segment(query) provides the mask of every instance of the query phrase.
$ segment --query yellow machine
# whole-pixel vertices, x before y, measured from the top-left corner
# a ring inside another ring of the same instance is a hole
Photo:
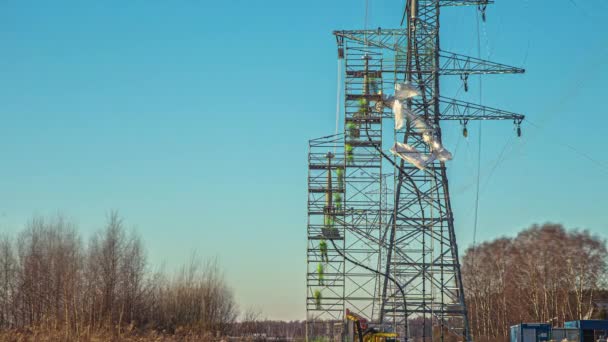
[[[346,310],[346,319],[352,323],[354,328],[353,331],[353,342],[394,342],[398,336],[396,333],[382,332],[378,332],[376,329],[368,327],[368,324],[366,319],[356,314]]]
[[[363,342],[386,342],[395,341],[398,334],[394,333],[383,333],[379,332],[377,333],[372,333],[364,336]]]

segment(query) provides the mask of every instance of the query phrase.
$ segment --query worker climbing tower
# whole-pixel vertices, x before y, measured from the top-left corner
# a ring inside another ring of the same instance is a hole
[[[472,120],[507,120],[513,122],[519,136],[523,115],[440,96],[441,77],[461,77],[465,91],[469,88],[469,77],[473,75],[523,73],[522,69],[442,50],[440,46],[440,12],[444,7],[476,6],[483,20],[489,0],[407,0],[404,13],[404,27],[393,29],[335,31],[344,91],[343,97],[344,133],[311,140],[309,145],[307,283],[307,340],[321,337],[339,340],[347,333],[346,312],[355,312],[366,319],[372,331],[395,332],[402,341],[471,340],[467,316],[445,164],[452,158],[449,147],[443,146],[440,123],[446,120],[456,120],[464,126],[463,134],[467,135],[466,124]]]

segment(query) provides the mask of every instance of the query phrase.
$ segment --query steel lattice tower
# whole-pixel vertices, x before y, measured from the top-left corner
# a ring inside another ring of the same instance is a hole
[[[437,140],[441,141],[441,120],[456,120],[465,125],[472,120],[511,120],[516,126],[519,135],[523,115],[440,96],[440,79],[444,76],[459,76],[466,83],[470,75],[524,73],[522,69],[440,50],[440,9],[445,6],[477,6],[482,13],[491,0],[408,0],[404,16],[406,28],[369,30],[335,31],[339,58],[344,61],[344,133],[312,140],[309,145],[307,283],[307,338],[320,337],[340,338],[344,331],[345,310],[350,310],[362,316],[379,329],[398,332],[401,340],[471,340],[467,317],[445,162],[435,161],[422,170],[400,159],[387,154],[386,140],[405,142],[423,152],[431,153],[420,132],[409,120],[403,129],[395,130],[392,124],[393,114],[385,104],[386,94],[391,94],[396,83],[406,81],[420,88],[421,95],[407,100],[406,106],[432,123]]]

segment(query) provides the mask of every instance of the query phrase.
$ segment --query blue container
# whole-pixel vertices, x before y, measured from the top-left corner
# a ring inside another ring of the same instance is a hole
[[[574,328],[579,330],[580,342],[586,342],[607,341],[608,337],[608,320],[580,320],[576,321],[571,321],[565,322],[565,328]]]
[[[541,342],[550,340],[551,325],[546,323],[523,323],[518,325],[512,326],[510,329],[510,342]]]

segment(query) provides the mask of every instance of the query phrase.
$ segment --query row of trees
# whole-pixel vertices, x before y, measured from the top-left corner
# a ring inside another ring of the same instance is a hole
[[[269,338],[281,341],[293,341],[291,340],[302,341],[305,337],[306,321],[276,321],[260,318],[260,311],[248,309],[242,316],[242,321],[234,323],[231,330],[231,335],[246,338],[244,340],[263,341]]]
[[[540,226],[536,225],[519,233],[515,238],[501,238],[469,248],[465,253],[462,264],[462,272],[472,331],[478,340],[506,340],[509,326],[523,322],[547,322],[560,325],[569,320],[596,318],[606,314],[599,311],[595,303],[598,299],[608,300],[607,294],[606,273],[608,269],[608,254],[605,241],[585,231],[568,231],[558,224],[547,224]]]
[[[35,328],[59,331],[68,340],[89,336],[95,332],[104,331],[119,335],[126,330],[244,336],[280,336],[284,338],[302,337],[304,333],[304,322],[277,322],[259,319],[260,313],[252,309],[244,313],[241,322],[236,322],[238,312],[233,293],[225,282],[216,262],[199,262],[194,258],[178,272],[168,275],[162,272],[149,272],[141,240],[136,234],[127,232],[121,219],[116,213],[111,213],[104,228],[84,243],[72,223],[61,217],[50,219],[34,218],[17,237],[0,236],[0,330],[9,329]],[[509,326],[522,322],[548,322],[559,325],[569,320],[606,317],[606,313],[598,310],[595,304],[598,300],[608,301],[608,254],[605,241],[585,231],[567,231],[560,225],[546,224],[526,229],[513,238],[501,238],[469,248],[462,258],[462,272],[472,331],[477,340],[506,340]]]
[[[201,263],[194,260],[175,274],[168,276],[161,272],[148,272],[146,258],[140,238],[133,233],[127,233],[122,220],[115,212],[108,216],[106,227],[94,235],[87,243],[83,243],[73,224],[61,217],[52,219],[34,218],[16,238],[12,239],[7,236],[0,236],[0,329],[13,329],[37,327],[62,331],[66,340],[89,334],[93,331],[103,330],[118,334],[124,329],[149,329],[171,332],[181,328],[199,332],[224,333],[237,317],[237,309],[232,291],[228,288],[216,262]]]

